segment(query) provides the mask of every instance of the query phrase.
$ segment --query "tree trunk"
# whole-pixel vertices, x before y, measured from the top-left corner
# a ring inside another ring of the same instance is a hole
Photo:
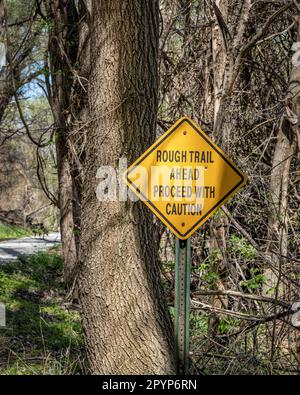
[[[82,319],[86,342],[87,354],[91,372],[95,374],[168,374],[174,372],[172,345],[173,336],[160,278],[158,263],[158,242],[154,238],[154,227],[150,212],[142,203],[97,201],[95,191],[97,186],[96,173],[98,167],[102,165],[117,167],[120,158],[125,155],[131,164],[155,139],[158,84],[157,60],[158,56],[159,14],[158,1],[139,0],[93,0],[93,25],[91,31],[91,74],[90,99],[91,111],[90,118],[93,122],[90,129],[86,146],[85,183],[82,200],[80,273],[79,280],[79,295],[82,307]]]
[[[63,275],[65,283],[70,283],[73,279],[75,269],[77,261],[77,254],[74,230],[73,209],[73,183],[70,165],[68,145],[68,137],[69,129],[68,114],[70,110],[70,95],[73,82],[73,70],[70,69],[76,60],[78,40],[76,36],[76,9],[73,1],[59,0],[45,0],[45,4],[47,12],[47,16],[51,22],[51,27],[49,35],[49,49],[51,65],[52,87],[52,92],[51,103],[56,133],[56,147],[58,167],[59,195],[60,223],[62,246],[63,270]]]
[[[65,139],[62,135],[57,136],[56,149],[57,154],[58,172],[60,221],[60,226],[62,245],[63,273],[64,282],[68,284],[73,278],[77,260],[77,253],[75,239],[73,213],[73,184]],[[59,131],[56,133],[64,133]]]
[[[286,261],[284,257],[288,255],[288,190],[290,179],[289,175],[292,157],[295,151],[295,147],[296,141],[300,142],[299,124],[300,112],[300,90],[299,86],[300,76],[300,64],[293,64],[291,72],[290,79],[286,101],[285,113],[282,117],[277,137],[272,166],[270,185],[270,203],[271,211],[268,226],[268,244],[267,248],[277,270],[268,269],[265,273],[267,280],[265,287],[265,293],[270,289],[275,290],[277,294],[282,293],[282,289],[279,289],[280,276],[277,274],[281,272],[280,266]],[[300,42],[300,17],[295,18],[297,29],[297,38]]]
[[[224,89],[226,66],[226,49],[223,35],[222,34],[219,22],[215,21],[212,31],[212,46],[213,68],[213,79],[214,101],[214,129],[215,133],[221,133],[221,130],[217,129],[218,123],[219,109],[220,111],[222,97],[224,93]],[[228,11],[228,0],[216,0],[216,5],[222,14],[222,16],[226,23]]]
[[[226,65],[226,48],[224,38],[222,34],[219,22],[215,21],[212,31],[212,46],[213,68],[213,93],[214,115],[214,138],[221,146],[227,136],[223,128],[221,129],[218,121],[220,116],[219,112],[223,110],[221,106],[221,102],[223,98],[224,92]],[[218,289],[225,289],[221,275],[226,274],[226,267],[227,259],[226,259],[228,220],[226,216],[220,214],[219,216],[212,219],[210,223],[210,253],[214,258],[211,270],[219,275],[214,286]],[[218,331],[218,326],[220,319],[220,314],[210,313],[208,333],[212,338]],[[223,297],[212,295],[211,300],[212,307],[227,308],[227,297]],[[228,0],[217,0],[216,5],[222,14],[225,21],[227,20],[228,8]]]
[[[4,68],[0,69],[0,124],[1,122],[6,108],[9,103],[9,99],[5,91],[6,85],[5,77],[4,72]],[[3,0],[0,0],[0,37],[1,41],[4,41],[5,36],[5,32],[4,28],[5,24],[5,5]]]

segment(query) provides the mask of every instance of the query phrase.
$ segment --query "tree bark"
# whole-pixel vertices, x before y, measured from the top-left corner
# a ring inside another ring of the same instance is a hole
[[[12,94],[8,95],[7,88],[7,82],[4,73],[5,75],[4,66],[0,71],[0,122],[1,124],[4,114],[4,113],[9,103]],[[0,37],[1,41],[4,41],[5,35],[5,23],[6,25],[5,18],[6,11],[5,9],[6,5],[4,2],[4,0],[0,0]]]
[[[63,274],[64,282],[68,284],[72,281],[77,261],[77,253],[75,239],[73,213],[73,183],[68,156],[68,152],[66,148],[66,144],[64,136],[62,134],[65,133],[61,130],[58,131],[61,135],[57,137],[56,147],[58,168],[58,177],[60,221],[60,227],[62,246]]]
[[[233,6],[232,1],[226,0],[216,0],[214,7],[214,12],[216,20],[213,26],[212,35],[213,78],[214,116],[213,126],[214,133],[213,137],[217,144],[219,145],[229,153],[230,149],[230,136],[232,132],[233,125],[226,117],[231,101],[232,92],[236,78],[234,72],[234,66],[239,52],[243,43],[243,38],[249,17],[251,6],[251,0],[245,0],[240,10],[239,15],[233,26],[228,23],[228,17],[229,9]],[[230,268],[227,257],[227,237],[229,226],[229,222],[226,215],[220,213],[219,218],[213,218],[210,224],[210,246],[211,252],[220,251],[219,255],[215,253],[215,258],[212,270],[219,274],[215,286],[221,290],[227,287]],[[209,329],[212,335],[216,334],[219,321],[222,316],[212,315],[209,325]],[[213,296],[210,304],[226,308],[228,304],[228,299],[226,296],[221,298]],[[231,31],[235,32],[234,38],[230,36],[229,26]]]
[[[154,225],[149,211],[142,203],[97,201],[95,191],[97,186],[96,173],[98,167],[102,165],[117,167],[120,157],[127,156],[130,164],[152,143],[155,137],[158,84],[158,73],[157,62],[158,54],[159,16],[158,1],[139,0],[93,0],[93,25],[91,31],[91,63],[90,100],[92,125],[90,129],[86,146],[85,183],[82,200],[81,237],[81,263],[79,281],[79,296],[82,307],[82,319],[85,335],[87,354],[91,372],[95,374],[168,374],[174,372],[172,344],[173,336],[160,278],[158,263],[158,242],[154,238]]]
[[[281,118],[280,125],[277,136],[275,149],[273,158],[270,183],[270,207],[271,209],[268,226],[268,241],[267,250],[270,251],[270,256],[280,273],[280,266],[285,262],[285,258],[288,254],[288,190],[290,179],[290,168],[293,155],[295,153],[296,141],[300,142],[299,124],[300,112],[300,90],[299,86],[300,76],[300,64],[292,64],[289,86],[285,102],[285,112]],[[283,292],[279,288],[279,283],[280,279],[277,272],[275,274],[273,270],[269,269],[265,272],[267,279],[265,287],[265,293],[270,289],[275,289],[278,294]],[[300,41],[300,17],[295,18],[297,33],[297,40]]]
[[[64,281],[69,284],[73,279],[75,269],[77,261],[77,251],[74,230],[73,207],[73,182],[70,165],[68,145],[68,139],[69,127],[68,116],[70,109],[70,95],[73,82],[73,76],[71,68],[75,62],[77,54],[78,37],[76,35],[76,9],[73,1],[59,0],[45,0],[47,16],[52,23],[49,35],[49,49],[51,66],[52,86],[51,104],[56,132],[56,149],[57,155],[59,190],[60,227],[62,244],[63,272]]]
[[[226,50],[225,39],[222,34],[219,21],[215,21],[212,31],[212,47],[213,69],[213,96],[214,118],[213,122],[214,128],[214,139],[221,145],[226,140],[227,134],[224,129],[220,130],[219,119],[220,111],[223,111],[221,104],[223,100],[226,68]],[[226,274],[226,267],[227,259],[226,259],[228,220],[226,216],[222,214],[219,218],[213,218],[210,223],[210,252],[214,258],[212,269],[213,272],[219,274],[215,284],[215,288],[223,290],[225,289],[221,275]],[[220,314],[212,313],[209,318],[208,331],[209,336],[214,337],[218,331],[218,325],[222,317]],[[227,308],[227,297],[221,297],[213,295],[211,298],[211,303],[213,307]],[[228,14],[228,0],[217,0],[216,5],[221,13],[226,23]]]

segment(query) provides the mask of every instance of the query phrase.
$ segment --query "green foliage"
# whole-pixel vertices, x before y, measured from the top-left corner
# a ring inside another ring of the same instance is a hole
[[[79,314],[76,310],[66,309],[63,304],[66,290],[61,280],[62,270],[62,262],[58,252],[41,252],[28,258],[25,263],[18,262],[12,262],[2,265],[0,269],[0,301],[6,305],[8,329],[1,329],[0,336],[5,335],[9,348],[10,358],[6,358],[8,362],[1,365],[0,374],[57,374],[76,373],[82,368],[80,359],[82,354],[82,337]],[[6,353],[1,349],[1,353]]]
[[[208,330],[208,319],[206,315],[193,312],[191,312],[190,317],[190,325],[191,337],[195,336],[206,335]]]
[[[8,22],[11,23],[15,22],[15,20],[22,20],[29,17],[31,12],[34,5],[34,0],[7,0],[7,6]]]
[[[29,236],[33,233],[28,229],[26,229],[15,226],[4,224],[0,222],[0,240],[3,239],[10,239],[17,238],[25,236]]]
[[[213,214],[212,219],[213,217],[215,221],[218,221],[225,216],[225,212],[224,214],[223,210],[219,209]]]
[[[218,278],[218,276],[216,272],[211,270],[210,268],[210,264],[208,263],[202,263],[201,265],[200,263],[199,269],[202,275],[202,279],[206,282],[212,287],[215,285]]]
[[[23,111],[29,120],[30,118],[33,122],[38,116],[38,121],[34,121],[38,127],[46,129],[53,121],[52,113],[49,110],[49,105],[46,98],[44,97],[34,97],[36,98],[26,100],[26,108],[25,105]]]
[[[267,278],[265,275],[261,274],[260,269],[256,268],[251,268],[250,271],[251,278],[250,279],[241,281],[240,284],[249,290],[255,290],[261,288],[263,284],[265,284],[267,280]]]
[[[28,67],[27,71],[29,71],[33,65],[37,66],[38,61],[43,60],[43,55],[47,45],[47,36],[46,34],[47,30],[45,29],[43,19],[38,16],[32,22],[32,11],[35,5],[35,0],[7,0],[7,10],[9,30],[10,44],[13,53],[20,49],[20,44],[27,35],[29,31],[36,34],[36,36],[30,36],[30,40],[34,40],[34,47],[30,54],[27,58],[25,63]],[[20,23],[21,20],[24,23]]]
[[[169,306],[169,314],[171,318],[171,320],[174,320],[175,318],[175,308],[173,306]]]
[[[236,254],[242,256],[240,257],[249,260],[253,260],[255,259],[257,255],[257,251],[256,250],[252,245],[247,242],[245,238],[236,236],[237,235],[231,235],[229,239],[229,247],[230,251]]]
[[[210,255],[209,257],[209,261],[210,265],[214,265],[220,258],[221,260],[222,255],[221,250],[217,248],[213,250],[212,250]]]
[[[34,234],[38,236],[40,236],[44,235],[45,232],[44,232],[43,228],[38,226],[38,228],[37,226],[34,230]]]
[[[271,288],[267,289],[266,294],[269,295],[274,295],[276,291],[276,287],[269,287]]]
[[[214,271],[215,262],[221,257],[221,253],[220,249],[214,249],[211,253],[207,261],[203,262],[198,266],[197,271],[200,272],[201,277],[204,281],[208,283],[209,286],[213,288],[215,285],[218,278],[218,274]]]
[[[238,320],[235,319],[231,317],[227,317],[223,319],[220,319],[217,325],[217,332],[220,334],[225,334],[229,333],[232,329],[238,326]]]
[[[190,335],[191,337],[195,336],[206,335],[208,330],[208,319],[206,315],[196,313],[192,311],[190,313],[190,323],[189,321],[190,327]],[[175,310],[173,306],[169,306],[169,313],[172,321],[174,321],[175,317]]]
[[[81,232],[81,229],[77,229],[79,228],[75,229],[74,228],[73,232],[75,236],[80,236]]]
[[[165,263],[164,266],[166,271],[168,272],[172,271],[171,272],[175,270],[175,262],[173,261],[169,261]]]

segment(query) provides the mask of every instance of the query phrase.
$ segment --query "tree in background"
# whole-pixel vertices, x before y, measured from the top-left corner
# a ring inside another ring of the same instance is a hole
[[[53,1],[45,0],[46,20],[49,26],[49,40],[48,47],[50,62],[51,83],[48,84],[48,94],[54,120],[55,138],[56,144],[58,181],[59,185],[58,192],[58,202],[60,213],[60,226],[62,245],[62,256],[64,264],[64,281],[69,284],[73,279],[77,261],[77,252],[75,235],[73,191],[75,187],[70,163],[68,137],[71,125],[72,114],[71,111],[72,89],[74,82],[74,75],[76,72],[76,65],[78,49],[78,28],[79,18],[76,6],[74,1],[57,0]]]
[[[3,218],[9,211],[11,220],[18,225],[29,226],[31,220],[38,222],[45,221],[47,226],[55,227],[56,219],[55,209],[56,201],[56,182],[52,176],[56,161],[52,148],[52,119],[49,109],[49,105],[43,91],[45,80],[44,58],[46,49],[47,35],[41,14],[40,5],[41,1],[29,1],[1,0],[0,5],[0,14],[1,24],[0,31],[1,53],[0,86],[0,155],[2,164],[0,186],[1,191],[0,200],[0,208]],[[7,195],[13,195],[13,199],[7,199]]]

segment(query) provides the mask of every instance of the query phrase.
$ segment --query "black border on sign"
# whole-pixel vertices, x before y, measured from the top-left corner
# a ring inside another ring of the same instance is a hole
[[[185,118],[166,134],[163,139],[156,144],[154,144],[150,151],[144,156],[142,156],[132,169],[129,170],[126,177],[131,186],[136,190],[138,194],[142,196],[153,208],[169,225],[173,229],[180,235],[184,237],[189,233],[202,221],[215,209],[236,189],[245,181],[245,177],[223,154],[220,150],[211,143],[207,137],[201,130],[196,128],[187,118]],[[160,145],[184,122],[186,122],[207,142],[223,159],[241,178],[241,181],[233,188],[220,200],[204,215],[187,231],[183,234],[159,211],[156,207],[139,189],[128,177],[131,172]]]

